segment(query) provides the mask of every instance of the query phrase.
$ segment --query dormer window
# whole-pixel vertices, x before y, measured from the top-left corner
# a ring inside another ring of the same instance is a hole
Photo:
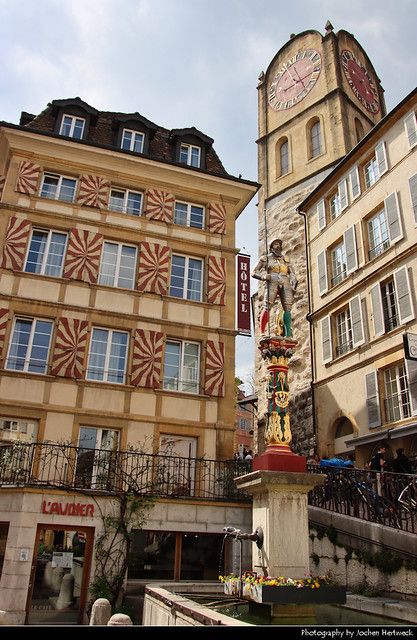
[[[138,153],[143,153],[145,136],[144,133],[128,129],[123,129],[121,144],[121,148],[125,150],[132,151]]]
[[[82,139],[84,134],[85,122],[86,122],[84,118],[77,117],[72,115],[64,114],[62,120],[59,134],[77,139]]]
[[[201,148],[197,146],[182,143],[180,146],[180,163],[186,164],[190,166],[196,167],[200,167],[201,161]]]

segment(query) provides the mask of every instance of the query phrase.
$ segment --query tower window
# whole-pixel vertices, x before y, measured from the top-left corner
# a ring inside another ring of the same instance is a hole
[[[310,131],[311,143],[311,156],[312,158],[316,157],[321,154],[322,150],[321,130],[321,126],[320,121],[316,121],[312,126]]]
[[[290,169],[289,166],[289,143],[287,138],[283,138],[278,144],[278,168],[277,175],[282,176],[288,174]]]
[[[358,143],[361,141],[364,136],[364,129],[361,121],[357,118],[355,118],[355,124],[356,142]]]

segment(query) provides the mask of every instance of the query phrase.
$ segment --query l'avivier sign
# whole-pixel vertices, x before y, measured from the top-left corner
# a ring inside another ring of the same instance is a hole
[[[72,516],[93,517],[94,515],[94,504],[52,502],[44,500],[43,499],[42,504],[41,512],[47,514],[51,514]]]

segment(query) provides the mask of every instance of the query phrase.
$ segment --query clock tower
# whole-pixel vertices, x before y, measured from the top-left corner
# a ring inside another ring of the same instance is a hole
[[[305,31],[297,35],[292,34],[289,41],[278,51],[265,72],[260,73],[258,88],[258,179],[262,185],[258,206],[259,254],[264,255],[271,240],[279,237],[282,241],[283,253],[289,257],[298,281],[298,285],[292,310],[293,334],[299,345],[291,362],[290,379],[292,403],[291,414],[291,426],[294,450],[308,456],[314,447],[313,400],[311,390],[310,330],[308,320],[307,266],[306,261],[304,219],[297,211],[297,206],[386,113],[383,92],[378,76],[365,51],[353,35],[343,30],[335,33],[331,24],[327,22],[324,35],[314,30]],[[256,364],[256,373],[260,416],[267,410],[264,384],[260,382],[265,375],[260,357]],[[258,293],[258,319],[261,310],[264,287],[261,283]],[[256,338],[260,338],[259,323],[257,323]],[[259,450],[263,446],[259,436]]]

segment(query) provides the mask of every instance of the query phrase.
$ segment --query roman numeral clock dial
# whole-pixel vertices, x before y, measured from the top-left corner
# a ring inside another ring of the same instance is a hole
[[[379,112],[380,108],[377,89],[370,75],[366,69],[359,61],[351,51],[347,50],[343,50],[341,54],[341,62],[343,71],[351,89],[357,98],[370,113],[375,114]]]
[[[269,88],[268,97],[269,106],[276,111],[289,109],[304,99],[314,86],[321,72],[321,56],[317,51],[310,49],[299,52],[294,56],[282,65],[272,81]]]

